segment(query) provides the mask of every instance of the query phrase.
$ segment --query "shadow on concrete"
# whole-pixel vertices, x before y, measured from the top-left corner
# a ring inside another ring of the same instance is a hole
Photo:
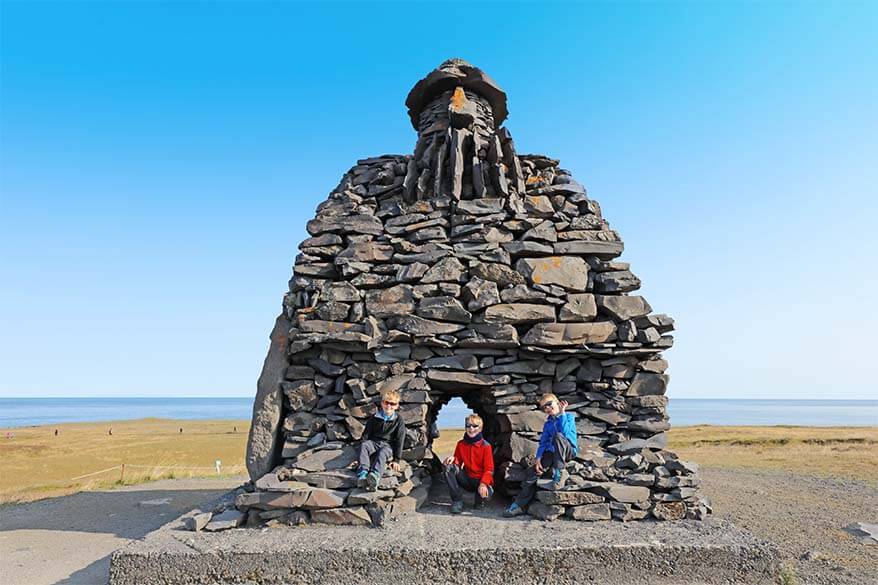
[[[83,568],[76,571],[67,577],[57,581],[55,585],[93,585],[107,583],[109,576],[110,555],[106,555]]]

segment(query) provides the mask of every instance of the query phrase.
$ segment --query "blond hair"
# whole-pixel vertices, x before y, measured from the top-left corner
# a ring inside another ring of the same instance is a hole
[[[472,423],[477,424],[481,427],[483,426],[483,421],[481,417],[479,415],[475,414],[469,414],[465,419],[465,423],[469,423],[472,422]]]
[[[539,406],[542,407],[546,403],[552,401],[559,402],[559,401],[556,395],[552,393],[543,394],[539,401]]]
[[[394,389],[389,389],[382,392],[381,395],[382,400],[388,400],[396,402],[400,402],[401,396],[399,391]]]

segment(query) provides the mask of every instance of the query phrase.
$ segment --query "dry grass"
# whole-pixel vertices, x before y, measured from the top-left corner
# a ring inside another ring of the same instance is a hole
[[[733,427],[704,425],[672,428],[669,437],[669,448],[685,459],[693,460],[706,467],[778,470],[801,474],[862,480],[874,484],[878,483],[878,427],[813,427],[779,426],[760,427],[748,426]]]
[[[773,470],[820,476],[862,480],[871,483],[878,483],[878,427],[717,426],[673,427],[669,433],[669,449],[679,454],[684,459],[694,461],[705,467]],[[434,443],[434,452],[441,457],[451,454],[457,441],[463,434],[463,429],[445,429]]]
[[[79,491],[174,477],[216,477],[214,462],[220,458],[224,476],[244,473],[243,460],[249,421],[186,421],[142,419],[118,422],[70,424],[13,429],[14,439],[6,438],[7,429],[0,429],[0,502],[25,501]],[[774,470],[831,477],[853,478],[873,483],[878,482],[878,428],[808,427],[741,427],[696,426],[675,428],[670,431],[669,447],[683,457],[710,468],[744,468]],[[463,433],[462,429],[445,429],[434,442],[434,452],[441,457],[449,456]],[[117,466],[126,463],[123,482],[119,468],[75,481],[75,477]],[[54,428],[60,429],[59,437],[54,436]]]
[[[244,472],[243,460],[249,421],[187,421],[156,419],[141,419],[128,421],[81,423],[8,429],[0,429],[0,502],[26,501],[92,489],[139,483],[156,479],[205,476],[216,477],[215,460],[222,460],[222,476],[237,475]],[[80,479],[72,478],[115,467],[125,463],[124,478],[119,468]],[[6,438],[11,431],[15,438]],[[53,435],[57,427],[59,436]]]

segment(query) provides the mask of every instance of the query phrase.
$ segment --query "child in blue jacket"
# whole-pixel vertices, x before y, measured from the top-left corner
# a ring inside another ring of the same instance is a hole
[[[534,466],[529,468],[521,489],[515,500],[503,514],[508,517],[522,515],[535,494],[537,480],[547,472],[552,470],[552,480],[551,489],[560,489],[565,485],[568,475],[565,469],[566,465],[576,454],[578,449],[576,428],[573,414],[564,412],[568,405],[566,401],[561,401],[553,394],[549,393],[542,396],[539,402],[540,407],[548,416],[541,433]]]

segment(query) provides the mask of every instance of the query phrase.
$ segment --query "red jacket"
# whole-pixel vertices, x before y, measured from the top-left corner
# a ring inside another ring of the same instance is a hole
[[[478,480],[488,486],[493,485],[494,467],[493,453],[491,445],[483,439],[476,443],[470,444],[463,440],[458,441],[454,454],[454,460],[455,464],[462,466],[467,475],[472,478]]]

